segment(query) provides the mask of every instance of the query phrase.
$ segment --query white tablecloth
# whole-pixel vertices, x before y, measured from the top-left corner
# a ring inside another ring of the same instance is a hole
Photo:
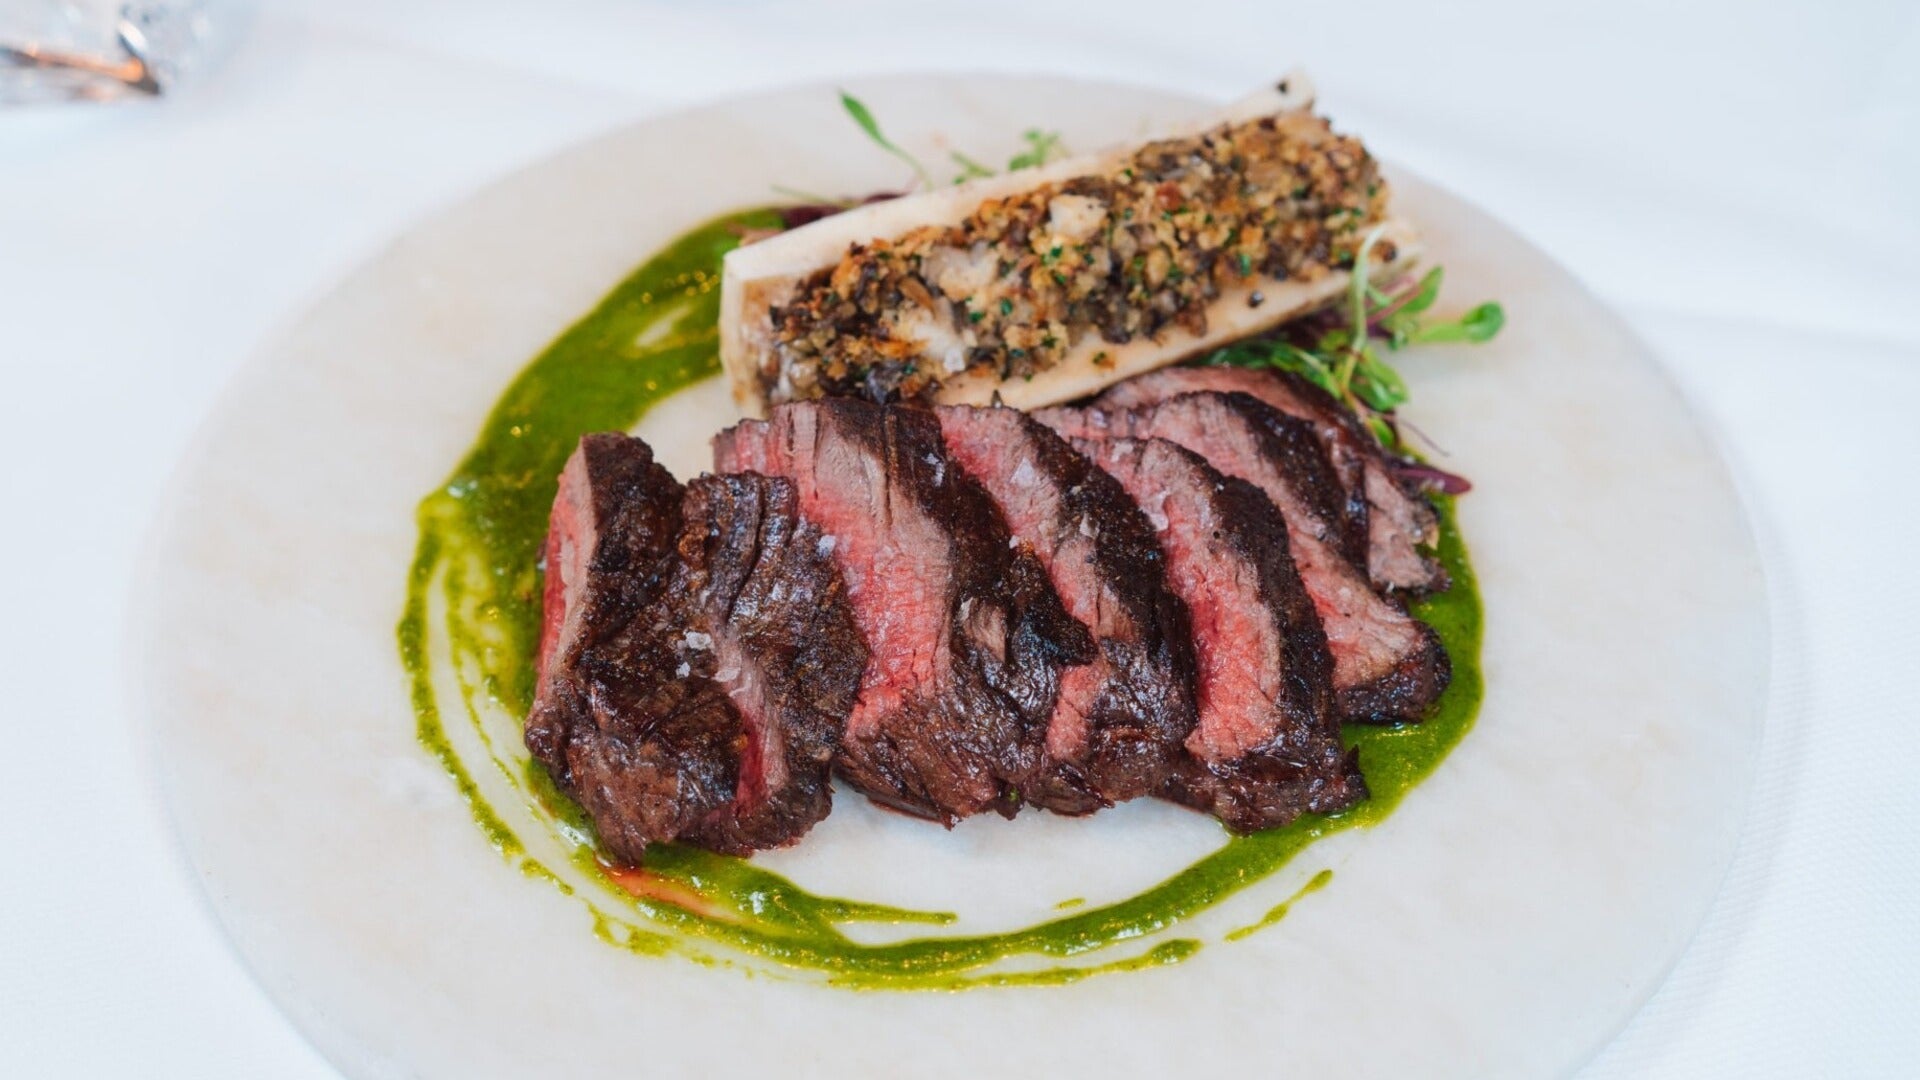
[[[125,602],[147,525],[182,446],[252,347],[419,214],[563,145],[675,104],[791,81],[923,68],[1023,69],[1140,80],[1226,97],[1298,61],[1311,65],[1331,113],[1380,151],[1493,209],[1570,266],[1653,342],[1725,442],[1761,537],[1774,597],[1775,677],[1757,789],[1740,852],[1709,921],[1664,988],[1584,1077],[1920,1076],[1920,705],[1906,681],[1920,651],[1920,575],[1912,560],[1920,360],[1920,8],[1889,4],[1602,3],[1575,12],[1544,4],[1273,4],[1115,0],[1078,9],[1042,3],[559,2],[315,0],[242,12],[232,59],[179,97],[157,105],[0,112],[0,545],[0,645],[12,766],[0,790],[0,1072],[13,1076],[322,1077],[331,1071],[255,988],[213,924],[168,835],[121,672]]]

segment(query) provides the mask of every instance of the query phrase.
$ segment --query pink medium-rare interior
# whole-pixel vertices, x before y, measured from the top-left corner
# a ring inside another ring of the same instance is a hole
[[[1145,511],[1161,542],[1170,588],[1189,608],[1195,649],[1197,723],[1186,744],[1189,751],[1207,762],[1231,762],[1271,740],[1275,725],[1274,702],[1280,691],[1281,643],[1278,630],[1262,596],[1254,567],[1243,557],[1218,548],[1210,479],[1201,465],[1161,440],[1078,441],[1075,445],[1116,478]]]
[[[1363,574],[1321,537],[1331,527],[1300,508],[1287,480],[1259,448],[1247,422],[1227,412],[1202,412],[1204,398],[1178,397],[1156,406],[1136,410],[1072,409],[1048,410],[1048,422],[1079,436],[1102,439],[1116,434],[1169,440],[1197,454],[1223,474],[1243,479],[1261,489],[1282,512],[1292,558],[1325,630],[1334,664],[1336,686],[1361,686],[1388,675],[1397,659],[1421,648],[1419,626],[1376,594]]]
[[[1370,456],[1360,463],[1362,494],[1375,517],[1368,530],[1370,572],[1376,580],[1399,583],[1431,583],[1432,575],[1416,544],[1432,538],[1432,515],[1417,498],[1401,490],[1383,461]],[[1100,399],[1100,407],[1118,409],[1150,407],[1183,394],[1196,392],[1245,393],[1283,413],[1320,425],[1327,421],[1290,386],[1271,373],[1228,366],[1172,367],[1139,376],[1111,387]]]
[[[1154,410],[1151,430],[1168,429],[1179,436],[1174,440],[1203,457],[1224,474],[1245,480],[1264,491],[1283,512],[1292,559],[1325,631],[1334,664],[1335,685],[1358,687],[1388,675],[1397,659],[1421,648],[1418,626],[1376,594],[1367,578],[1322,536],[1329,523],[1317,521],[1298,509],[1285,476],[1254,446],[1250,432],[1240,423],[1211,426],[1173,423],[1167,410]],[[1179,401],[1166,408],[1177,414]]]
[[[846,728],[849,737],[872,735],[882,719],[915,698],[922,688],[941,684],[950,658],[946,633],[947,599],[942,586],[953,578],[948,567],[928,566],[921,552],[950,552],[945,535],[911,500],[892,500],[884,463],[822,423],[819,409],[801,405],[779,409],[771,420],[742,422],[716,441],[716,467],[724,472],[752,472],[787,478],[795,485],[801,516],[819,528],[845,583],[850,608],[869,646],[869,660]]]
[[[746,654],[738,637],[722,618],[715,627],[713,637],[716,667],[714,679],[725,690],[741,719],[746,737],[741,752],[735,801],[735,812],[745,813],[765,801],[771,792],[783,789],[789,779],[782,727],[775,718],[777,705],[768,699],[759,661]]]
[[[1091,629],[1097,641],[1114,633],[1129,632],[1095,575],[1071,573],[1071,566],[1089,561],[1093,539],[1079,530],[1062,534],[1057,527],[1061,510],[1054,486],[1041,483],[1019,427],[1020,417],[1010,410],[960,407],[937,409],[946,446],[957,463],[986,489],[1003,513],[1013,537],[1031,546],[1070,615]],[[1047,726],[1046,749],[1056,760],[1074,760],[1085,752],[1089,736],[1089,716],[1099,694],[1112,676],[1111,665],[1102,653],[1089,662],[1062,670],[1058,695]]]
[[[584,586],[596,531],[587,478],[584,450],[577,447],[562,470],[543,553],[545,568],[542,627],[535,671],[537,678],[544,679],[554,656],[572,636],[580,594]]]

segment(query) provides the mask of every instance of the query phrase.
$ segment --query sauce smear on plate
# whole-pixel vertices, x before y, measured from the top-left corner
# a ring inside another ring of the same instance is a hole
[[[775,210],[753,210],[720,218],[688,232],[644,264],[530,363],[504,391],[467,455],[418,508],[419,538],[398,633],[420,741],[449,774],[489,843],[527,876],[544,880],[588,906],[598,936],[632,952],[816,978],[850,988],[948,990],[993,986],[1068,984],[1094,975],[1180,963],[1201,948],[1199,940],[1170,933],[1177,925],[1272,875],[1324,835],[1383,820],[1471,729],[1482,695],[1480,598],[1450,497],[1440,495],[1438,561],[1453,581],[1452,590],[1411,604],[1411,612],[1436,630],[1454,664],[1454,679],[1425,723],[1400,727],[1348,726],[1342,738],[1357,748],[1371,798],[1335,816],[1310,814],[1284,827],[1226,839],[1219,849],[1140,894],[1007,932],[982,935],[923,935],[877,944],[856,942],[840,930],[846,923],[949,924],[955,916],[817,895],[748,861],[673,844],[649,848],[644,871],[611,868],[601,857],[584,816],[528,758],[517,729],[532,699],[541,616],[539,559],[560,470],[583,433],[629,429],[667,396],[719,372],[717,322],[721,259],[744,232],[779,228]],[[524,841],[509,819],[535,822],[546,834]],[[1117,958],[1092,955],[1131,942],[1147,947]],[[504,806],[503,790],[521,805]]]

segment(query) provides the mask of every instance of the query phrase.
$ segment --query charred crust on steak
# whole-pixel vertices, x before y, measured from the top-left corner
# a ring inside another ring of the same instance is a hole
[[[1170,583],[1189,609],[1197,661],[1196,698],[1199,720],[1161,794],[1214,815],[1234,831],[1245,832],[1284,824],[1306,811],[1334,811],[1365,797],[1353,756],[1342,749],[1331,681],[1332,664],[1323,630],[1289,555],[1286,528],[1270,500],[1252,485],[1220,474],[1198,456],[1164,439],[1077,440],[1076,444],[1146,507],[1167,559]]]
[[[1044,760],[1024,789],[1027,801],[1060,813],[1085,813],[1158,790],[1181,754],[1180,745],[1194,725],[1192,644],[1185,608],[1166,586],[1164,561],[1151,525],[1119,483],[1026,413],[1004,408],[945,407],[936,411],[950,452],[993,498],[1016,538],[1032,549],[1070,614],[1091,629],[1098,652],[1092,663],[1066,671],[1048,726]]]
[[[1276,506],[1285,522],[1294,561],[1319,614],[1334,656],[1334,684],[1348,720],[1419,720],[1444,688],[1451,672],[1432,632],[1411,617],[1401,602],[1374,589],[1364,571],[1340,547],[1338,484],[1308,425],[1243,393],[1196,392],[1176,395],[1154,404],[1129,409],[1067,408],[1043,410],[1038,417],[1066,433],[1086,438],[1166,438],[1194,452],[1223,473],[1255,484]]]
[[[724,812],[705,818],[684,838],[712,849],[737,854],[791,843],[831,809],[830,770],[841,727],[857,693],[868,652],[852,618],[837,569],[821,550],[819,529],[798,517],[796,497],[787,481],[750,474],[698,478],[689,485],[679,551],[682,571],[673,587],[701,609],[697,624],[711,628],[713,680],[726,690],[741,720],[741,753],[735,796]]]
[[[768,420],[743,422],[715,440],[721,469],[758,469],[793,479],[803,512],[835,540],[833,555],[848,584],[851,607],[874,656],[841,742],[837,770],[850,783],[882,805],[946,823],[989,809],[1009,816],[1019,808],[1022,789],[1042,763],[1044,736],[1064,668],[1088,662],[1095,651],[1088,631],[1069,616],[1030,549],[1011,541],[1005,522],[987,494],[951,460],[932,413],[844,399],[801,403],[775,409]]]
[[[1103,408],[1133,408],[1152,405],[1183,393],[1205,391],[1249,393],[1274,409],[1311,424],[1342,491],[1343,548],[1354,562],[1363,564],[1376,587],[1414,594],[1446,590],[1449,583],[1439,563],[1423,550],[1438,542],[1438,517],[1422,492],[1402,479],[1403,459],[1390,453],[1333,396],[1295,373],[1222,366],[1164,368],[1115,385],[1095,402]]]
[[[547,548],[547,608],[540,677],[525,733],[530,751],[586,810],[610,854],[637,863],[648,844],[679,839],[735,854],[792,842],[829,811],[830,751],[866,659],[833,565],[817,552],[818,533],[795,519],[793,492],[783,481],[746,476],[699,480],[685,490],[655,462],[644,442],[616,434],[588,435],[563,473]]]

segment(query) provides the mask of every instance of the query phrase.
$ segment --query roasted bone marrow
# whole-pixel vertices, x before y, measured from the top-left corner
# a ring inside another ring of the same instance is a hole
[[[1414,263],[1419,248],[1412,228],[1389,214],[1389,188],[1366,147],[1313,112],[1305,77],[1295,76],[1197,126],[1099,154],[860,207],[740,248],[726,258],[722,283],[721,352],[737,401],[752,414],[788,401],[845,396],[888,402],[983,404],[994,400],[1027,408],[1064,401],[1276,325],[1343,294],[1358,251],[1371,237],[1374,266],[1389,274]]]

